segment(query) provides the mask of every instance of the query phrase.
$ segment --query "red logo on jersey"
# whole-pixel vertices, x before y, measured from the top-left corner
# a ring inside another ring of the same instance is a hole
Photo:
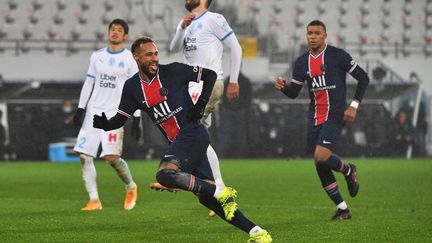
[[[113,133],[109,133],[108,137],[108,141],[111,142],[116,142],[117,140],[117,134]]]
[[[191,99],[194,101],[192,102],[196,102],[199,96],[199,93],[195,92],[193,92],[191,96]]]

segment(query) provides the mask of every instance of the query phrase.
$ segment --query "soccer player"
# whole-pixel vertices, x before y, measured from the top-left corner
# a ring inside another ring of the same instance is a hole
[[[352,216],[338,189],[338,185],[332,171],[343,173],[347,182],[350,195],[355,198],[359,190],[359,184],[355,165],[351,163],[346,163],[333,152],[336,144],[340,137],[342,128],[346,122],[351,122],[355,119],[358,107],[361,102],[369,82],[369,78],[367,74],[352,58],[348,53],[341,49],[326,44],[326,26],[320,20],[314,20],[307,25],[307,40],[310,50],[302,55],[296,60],[291,81],[288,85],[283,77],[278,77],[274,87],[290,98],[296,98],[305,82],[308,87],[310,100],[308,117],[307,146],[310,153],[314,152],[314,157],[316,169],[324,189],[337,208],[336,214],[331,219],[336,220],[350,219]],[[346,96],[346,73],[348,73],[358,81],[357,87],[352,102],[347,107]]]
[[[185,0],[185,7],[190,13],[179,22],[175,35],[170,45],[170,51],[175,52],[183,51],[184,56],[184,60],[186,64],[200,66],[211,69],[217,73],[217,79],[205,110],[202,120],[202,122],[207,128],[211,126],[211,114],[220,102],[224,90],[222,62],[223,43],[230,49],[231,64],[230,75],[230,81],[227,87],[226,97],[230,100],[235,100],[239,95],[238,75],[239,76],[242,54],[242,49],[233,31],[222,14],[207,11],[213,0]],[[215,151],[210,144],[208,148],[207,155],[214,174],[215,182],[223,187],[224,183],[220,174],[219,161]],[[193,100],[197,99],[201,93],[202,83],[189,83],[189,92]],[[211,211],[210,216],[215,215]]]
[[[158,127],[170,143],[168,150],[162,157],[156,177],[158,183],[168,188],[177,188],[193,192],[198,198],[201,204],[214,211],[218,216],[244,231],[250,234],[252,242],[271,242],[271,238],[268,233],[245,217],[239,209],[235,200],[237,193],[233,188],[215,185],[212,171],[206,156],[207,148],[210,142],[207,130],[203,124],[198,121],[203,117],[205,107],[208,101],[216,79],[216,73],[209,69],[178,63],[173,63],[165,65],[159,65],[158,48],[151,38],[141,37],[134,41],[131,48],[134,58],[138,64],[139,72],[126,81],[123,89],[121,101],[116,115],[107,121],[106,114],[94,115],[93,126],[107,131],[116,129],[124,125],[127,119],[138,109],[143,110]],[[188,90],[189,82],[198,82],[203,81],[202,92],[195,105],[190,97]]]
[[[74,123],[81,126],[80,130],[74,150],[80,154],[82,173],[83,180],[90,199],[87,204],[82,210],[89,211],[103,209],[98,193],[96,179],[96,170],[93,161],[96,156],[100,143],[103,147],[100,156],[104,158],[107,163],[111,165],[125,185],[126,189],[126,197],[124,203],[124,209],[129,210],[133,209],[136,203],[137,197],[137,186],[132,177],[131,173],[125,160],[121,158],[124,132],[122,128],[107,132],[93,128],[92,123],[93,114],[99,114],[103,111],[112,116],[116,113],[125,81],[139,71],[131,53],[131,52],[124,47],[124,43],[128,36],[128,23],[121,19],[115,19],[109,24],[108,31],[108,47],[103,48],[95,52],[91,56],[87,76],[82,88],[77,111],[74,117]],[[134,121],[132,127],[133,134],[137,139],[140,135],[139,124],[139,117],[134,117]]]

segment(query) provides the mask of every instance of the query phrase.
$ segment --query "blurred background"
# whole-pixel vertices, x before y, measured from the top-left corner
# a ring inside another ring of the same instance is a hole
[[[306,50],[306,26],[311,20],[320,19],[327,25],[328,43],[346,49],[369,74],[371,82],[355,122],[345,127],[339,146],[341,155],[353,157],[413,157],[432,156],[431,108],[432,102],[432,80],[428,72],[432,67],[432,0],[213,0],[210,10],[224,15],[238,37],[243,49],[243,63],[240,84],[240,99],[233,103],[224,101],[214,115],[214,122],[211,128],[212,142],[221,158],[283,158],[306,157],[306,118],[309,99],[305,88],[298,99],[290,100],[273,88],[273,82],[279,74],[290,79],[293,61]],[[109,22],[115,18],[125,18],[130,26],[128,47],[135,38],[144,35],[153,37],[159,47],[161,63],[184,60],[180,54],[169,54],[168,46],[179,22],[186,14],[183,0],[0,0],[0,161],[25,160],[45,160],[76,161],[77,157],[71,149],[79,129],[71,124],[87,69],[91,52],[107,45],[106,35]],[[124,158],[141,159],[159,158],[167,145],[161,134],[145,116],[142,126],[144,136],[137,142],[130,136],[127,125],[124,153]],[[356,81],[349,78],[347,87],[349,102],[356,87]],[[229,75],[229,55],[224,54],[224,74]]]

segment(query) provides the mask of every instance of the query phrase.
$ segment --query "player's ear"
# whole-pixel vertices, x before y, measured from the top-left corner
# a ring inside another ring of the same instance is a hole
[[[133,52],[132,54],[135,61],[138,61],[139,58],[136,52]]]

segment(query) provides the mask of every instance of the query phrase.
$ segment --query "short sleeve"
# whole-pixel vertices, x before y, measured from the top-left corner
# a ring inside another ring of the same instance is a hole
[[[339,65],[345,72],[350,73],[357,67],[357,63],[353,59],[347,52],[341,49],[339,49],[338,56]]]
[[[90,58],[90,62],[86,76],[88,77],[86,78],[90,78],[95,79],[96,75],[95,63],[96,57],[95,53],[93,53]]]
[[[127,80],[123,88],[120,104],[117,112],[127,117],[132,117],[134,113],[138,108],[134,98],[133,91],[134,91],[133,86],[133,78]]]
[[[222,41],[226,39],[226,38],[234,32],[232,30],[225,18],[220,14],[215,14],[213,17],[211,23],[210,21],[211,27],[211,29],[213,33],[218,39]]]
[[[183,81],[186,83],[193,82],[197,82],[198,84],[201,79],[202,71],[202,67],[198,66],[192,66],[185,64],[176,62],[176,63],[172,64],[176,66],[175,70],[177,71],[177,76],[179,76],[183,77]]]
[[[303,70],[302,72],[302,68],[303,66],[301,62],[301,60],[300,58],[295,62],[292,75],[292,79],[291,81],[299,85],[303,85],[306,80],[305,74]]]

